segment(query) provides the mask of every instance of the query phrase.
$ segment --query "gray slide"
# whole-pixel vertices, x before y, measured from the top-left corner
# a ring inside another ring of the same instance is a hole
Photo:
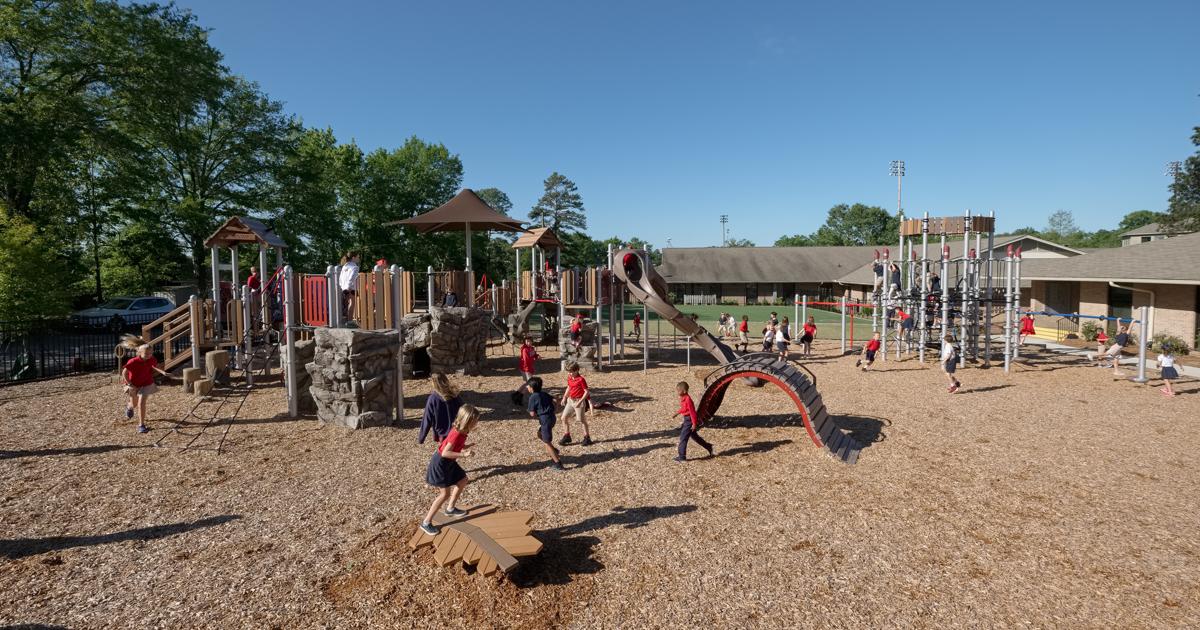
[[[713,356],[722,364],[728,364],[738,359],[733,349],[725,345],[690,317],[681,312],[667,300],[668,290],[667,284],[650,263],[644,251],[624,249],[616,252],[614,256],[614,271],[618,277],[635,297]]]

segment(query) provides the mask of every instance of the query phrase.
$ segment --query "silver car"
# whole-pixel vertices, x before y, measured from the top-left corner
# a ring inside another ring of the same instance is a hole
[[[140,297],[114,297],[98,306],[74,312],[70,317],[71,322],[78,325],[92,327],[106,327],[114,331],[120,331],[133,326],[140,326],[151,322],[175,309],[175,305],[169,299],[153,296],[144,296]]]

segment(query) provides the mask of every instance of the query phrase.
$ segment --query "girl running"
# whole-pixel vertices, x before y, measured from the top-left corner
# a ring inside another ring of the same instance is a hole
[[[419,528],[427,535],[436,535],[440,529],[431,522],[439,508],[446,502],[445,515],[451,517],[463,516],[467,513],[456,508],[456,502],[462,491],[469,482],[466,473],[457,461],[458,458],[473,456],[472,444],[466,443],[468,435],[475,427],[481,415],[475,406],[467,404],[462,406],[459,410],[452,429],[439,445],[427,467],[425,483],[439,490]]]

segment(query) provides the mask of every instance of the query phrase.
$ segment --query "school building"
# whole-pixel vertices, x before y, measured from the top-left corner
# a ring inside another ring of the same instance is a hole
[[[1035,311],[1116,317],[1136,317],[1136,312],[1143,304],[1150,307],[1146,328],[1152,334],[1165,333],[1181,338],[1191,347],[1195,347],[1200,312],[1200,232],[1168,238],[1144,241],[1132,246],[1096,250],[1084,255],[1063,260],[1026,261],[1022,276],[1031,282],[1030,306]],[[1051,315],[1037,317],[1039,330],[1046,328],[1056,331],[1068,330],[1076,332],[1086,320]]]
[[[667,282],[672,293],[679,304],[790,304],[796,294],[806,294],[813,298],[841,298],[846,288],[837,281],[845,275],[871,261],[878,247],[834,247],[735,247],[667,248],[662,250],[662,262],[657,269]]]

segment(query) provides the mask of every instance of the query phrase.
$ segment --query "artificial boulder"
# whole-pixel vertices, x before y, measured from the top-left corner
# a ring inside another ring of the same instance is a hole
[[[489,326],[490,312],[474,307],[433,307],[429,313],[414,313],[406,315],[403,320],[405,340],[404,345],[404,373],[406,377],[412,376],[415,353],[427,353],[430,371],[451,374],[477,375],[481,372],[486,356],[486,348]]]
[[[388,426],[394,423],[398,372],[397,357],[400,347],[396,331],[374,331],[354,329],[317,328],[315,334],[312,361],[304,366],[311,380],[308,390],[315,404],[318,419],[323,422],[355,429],[379,426]]]

